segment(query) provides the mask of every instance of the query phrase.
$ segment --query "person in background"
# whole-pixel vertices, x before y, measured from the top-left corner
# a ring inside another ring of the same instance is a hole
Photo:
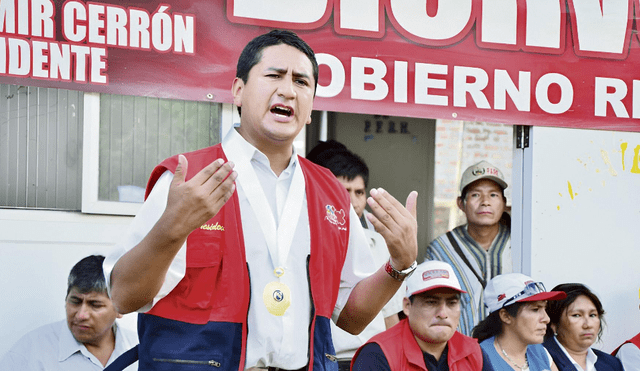
[[[508,186],[501,171],[487,161],[482,161],[467,168],[462,175],[460,183],[460,195],[456,203],[466,216],[467,224],[459,226],[432,241],[427,248],[425,260],[438,260],[446,262],[453,266],[464,290],[468,292],[468,297],[463,297],[460,330],[464,335],[470,335],[474,326],[486,317],[485,307],[482,292],[488,280],[497,275],[512,272],[512,266],[510,236],[510,223],[504,223],[508,215],[505,211],[507,201],[503,191]]]
[[[360,333],[396,292],[407,275],[415,269],[417,252],[416,192],[410,193],[404,206],[383,189],[373,189],[367,201],[372,211],[369,219],[385,238],[391,257],[384,265],[370,270],[371,253],[346,191],[331,172],[298,155],[293,144],[300,131],[309,124],[318,80],[318,66],[313,49],[292,31],[274,30],[250,40],[238,58],[236,76],[230,83],[233,100],[240,114],[240,125],[229,130],[220,144],[168,158],[153,169],[147,188],[147,198],[131,224],[130,232],[105,261],[104,268],[113,303],[122,314],[138,310],[139,364],[143,370],[188,370],[217,367],[223,370],[269,369],[288,370],[312,369],[316,371],[338,370],[330,327],[331,320],[350,333]]]
[[[456,330],[460,316],[460,296],[465,294],[451,266],[447,263],[436,261],[428,261],[419,265],[414,274],[406,280],[406,296],[403,302],[403,311],[406,316],[399,324],[374,337],[357,351],[352,364],[352,371],[422,370],[427,371],[486,371],[493,370],[487,357],[475,339],[465,336]]]
[[[566,297],[565,292],[553,291],[547,292],[541,282],[535,282],[528,276],[518,273],[510,273],[496,276],[489,281],[484,292],[484,299],[490,314],[473,329],[473,337],[480,341],[480,345],[489,357],[494,370],[504,371],[508,370],[523,371],[527,370],[531,371],[558,370],[551,357],[542,344],[547,328],[549,318],[545,310],[548,301],[559,300]]]
[[[551,291],[560,291],[566,293],[566,298],[548,303],[546,310],[550,320],[545,339],[543,344],[549,352],[560,371],[623,371],[622,365],[618,359],[613,356],[593,348],[592,345],[601,338],[604,322],[603,316],[605,312],[599,298],[587,287],[578,283],[559,284]]]
[[[625,371],[640,371],[640,332],[637,335],[626,341],[613,351],[612,355],[616,356],[621,362],[623,366]]]
[[[92,255],[82,259],[72,268],[68,277],[67,294],[65,301],[66,319],[43,326],[26,334],[0,359],[0,371],[77,371],[102,370],[138,342],[135,333],[119,327],[115,319],[121,317],[116,311],[107,294],[107,289],[102,269],[104,256]],[[137,370],[136,364],[126,370]]]
[[[369,174],[369,168],[361,157],[350,151],[342,144],[333,140],[328,141],[320,143],[310,151],[307,159],[329,169],[345,187],[349,193],[352,205],[361,222],[367,219],[364,215]],[[358,335],[349,334],[332,323],[331,327],[334,345],[338,359],[339,369],[343,371],[349,371],[352,358],[358,348],[373,336],[398,323],[398,314],[402,309],[402,302],[404,295],[404,291],[401,287],[366,328]],[[371,227],[366,229],[367,224],[363,224],[365,234],[373,255],[373,269],[382,265],[389,259],[389,252],[383,237]]]

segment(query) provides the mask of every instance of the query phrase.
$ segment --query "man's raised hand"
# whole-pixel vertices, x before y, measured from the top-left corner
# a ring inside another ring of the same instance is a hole
[[[188,169],[188,161],[183,155],[179,155],[177,167],[169,190],[167,206],[163,216],[169,219],[174,230],[177,238],[184,238],[195,229],[200,227],[217,214],[217,213],[232,195],[235,190],[235,181],[237,174],[233,169],[235,165],[231,162],[226,162],[222,159],[217,159],[201,170],[189,180],[185,180]]]
[[[374,226],[377,232],[385,238],[394,268],[401,270],[409,267],[416,260],[418,248],[417,239],[417,192],[413,191],[408,195],[405,207],[391,195],[383,189],[371,189],[370,195],[367,201],[373,213],[366,215]]]

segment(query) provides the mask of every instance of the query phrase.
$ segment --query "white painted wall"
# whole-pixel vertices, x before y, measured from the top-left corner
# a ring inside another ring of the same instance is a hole
[[[614,132],[536,127],[533,128],[531,188],[531,275],[534,279],[542,281],[549,290],[559,283],[578,282],[588,285],[603,302],[607,324],[602,343],[596,346],[609,353],[623,341],[640,332],[639,290],[640,284],[640,172],[638,168],[638,151],[640,147],[640,133]],[[620,146],[627,142],[625,152]]]
[[[69,272],[75,263],[87,255],[98,254],[107,255],[114,245],[127,228],[132,217],[90,215],[72,212],[0,209],[0,358],[25,333],[42,325],[65,318],[64,303]],[[127,315],[120,321],[121,325],[135,330],[136,315]]]

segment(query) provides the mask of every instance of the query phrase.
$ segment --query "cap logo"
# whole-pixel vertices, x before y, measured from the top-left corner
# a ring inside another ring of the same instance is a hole
[[[483,175],[485,173],[485,169],[483,168],[477,168],[472,170],[472,175],[474,176]]]
[[[449,273],[447,270],[441,269],[433,269],[435,270],[430,270],[423,272],[422,277],[423,281],[428,281],[428,280],[440,278],[449,279]]]
[[[506,294],[505,293],[501,293],[503,294],[498,295],[498,299],[496,300],[500,301],[506,298]]]

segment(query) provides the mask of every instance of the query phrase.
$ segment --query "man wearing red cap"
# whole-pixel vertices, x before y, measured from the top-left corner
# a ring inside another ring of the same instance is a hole
[[[510,236],[510,223],[504,220],[506,201],[504,190],[508,186],[501,171],[486,161],[482,161],[465,169],[460,182],[460,196],[457,200],[457,205],[466,214],[467,224],[459,226],[432,241],[426,250],[426,260],[437,260],[449,263],[453,268],[463,288],[469,294],[462,298],[462,311],[460,321],[460,333],[470,336],[474,326],[486,317],[485,307],[482,292],[487,282],[496,275],[512,272]]]
[[[352,363],[352,371],[387,370],[459,371],[468,370],[492,370],[489,361],[476,340],[457,332],[460,315],[460,296],[466,293],[462,288],[450,264],[438,261],[428,261],[421,264],[406,282],[407,291],[403,303],[403,311],[406,316],[400,323],[388,330],[375,336],[358,350]]]

